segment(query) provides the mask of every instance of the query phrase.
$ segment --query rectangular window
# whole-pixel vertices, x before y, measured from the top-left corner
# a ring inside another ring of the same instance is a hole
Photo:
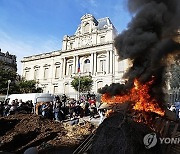
[[[54,86],[54,94],[58,94],[58,86]]]
[[[105,41],[105,36],[101,36],[100,39],[100,43],[104,43]]]
[[[29,71],[25,71],[25,79],[28,80],[29,78],[29,74],[30,76]]]
[[[60,66],[56,66],[55,71],[55,78],[59,78],[60,76]]]
[[[68,68],[68,74],[69,76],[72,75],[72,64],[70,64]]]
[[[73,43],[71,41],[70,43],[70,49],[74,48],[73,47]]]
[[[44,71],[44,79],[47,79],[48,77],[48,68],[45,68]]]
[[[100,72],[104,72],[105,70],[105,64],[106,60],[100,60]]]
[[[38,79],[39,75],[38,77],[39,73],[39,71],[40,70],[36,69],[34,71],[34,80]]]

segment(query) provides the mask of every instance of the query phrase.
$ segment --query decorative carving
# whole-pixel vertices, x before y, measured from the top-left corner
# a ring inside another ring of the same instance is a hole
[[[80,20],[83,20],[89,18],[95,18],[90,14],[86,14],[80,18],[82,19]]]
[[[60,65],[61,63],[60,62],[56,62],[55,65]]]
[[[42,67],[49,67],[51,65],[46,64]]]
[[[99,57],[97,58],[105,58],[107,56],[103,54],[101,54],[97,56]]]
[[[23,70],[30,70],[32,68],[27,67]]]
[[[71,59],[67,60],[67,63],[73,63],[73,61],[74,60]]]
[[[85,37],[81,39],[82,45],[92,45],[92,36],[85,36]]]
[[[36,66],[35,64],[34,69],[39,68],[41,67],[37,65]]]

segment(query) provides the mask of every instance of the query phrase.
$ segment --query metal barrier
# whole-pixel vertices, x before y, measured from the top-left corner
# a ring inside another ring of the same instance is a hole
[[[86,139],[73,153],[74,154],[83,154],[87,152],[87,151],[91,149],[93,139],[95,135],[95,131],[93,131],[92,134],[89,135]]]

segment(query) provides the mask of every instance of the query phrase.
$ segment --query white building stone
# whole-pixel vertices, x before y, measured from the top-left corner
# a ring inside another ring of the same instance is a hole
[[[124,82],[124,79],[122,79],[123,74],[127,69],[129,65],[128,60],[118,61],[118,56],[115,49],[113,45],[113,40],[117,35],[117,31],[116,29],[108,17],[103,18],[96,20],[91,14],[87,14],[82,16],[80,25],[78,27],[74,35],[70,36],[66,35],[63,37],[62,44],[62,50],[54,51],[37,55],[33,55],[28,57],[24,57],[22,61],[23,67],[23,75],[27,80],[31,80],[35,79],[39,82],[38,86],[43,88],[43,91],[56,94],[62,94],[64,93],[72,97],[76,97],[77,93],[71,86],[71,82],[74,76],[78,76],[78,61],[80,61],[80,76],[88,75],[92,76],[93,81],[93,85],[92,92],[97,93],[97,90],[102,87],[113,82]]]

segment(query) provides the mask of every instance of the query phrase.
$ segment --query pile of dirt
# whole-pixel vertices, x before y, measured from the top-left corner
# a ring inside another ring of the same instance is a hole
[[[0,151],[13,152],[18,153],[22,153],[27,149],[30,147],[37,147],[38,151],[40,152],[44,151],[48,149],[54,149],[56,148],[61,149],[61,147],[68,147],[74,148],[78,145],[95,129],[93,125],[92,124],[87,122],[77,125],[71,126],[66,123],[66,124],[43,118],[44,117],[32,114],[14,114],[16,115],[11,115],[7,117],[1,117],[0,120]]]
[[[158,143],[153,147],[149,148],[145,147],[144,141],[143,140],[145,135],[149,134],[153,132],[147,125],[133,121],[132,119],[123,114],[119,113],[115,114],[108,118],[104,120],[102,124],[99,126],[97,130],[92,144],[91,153],[96,154],[148,154],[161,154],[162,152],[162,148],[160,144]],[[150,137],[148,141],[150,145],[152,141]]]

